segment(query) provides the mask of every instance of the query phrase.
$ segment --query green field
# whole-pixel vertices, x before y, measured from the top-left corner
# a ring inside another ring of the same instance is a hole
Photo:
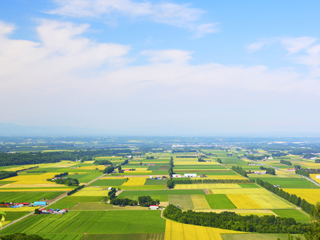
[[[165,185],[167,184],[167,180],[155,180],[147,179],[144,185]]]
[[[255,184],[237,184],[242,187],[240,188],[259,188],[259,186]]]
[[[22,217],[27,214],[29,214],[29,212],[6,212],[5,221],[13,221]],[[4,211],[1,209],[0,207],[0,211]]]
[[[294,218],[297,222],[308,223],[310,223],[310,217],[307,215],[298,210],[293,210],[294,209],[290,210],[271,210],[280,217]]]
[[[110,186],[108,187],[113,186],[111,187],[116,186],[120,186],[128,180],[125,179],[100,179],[102,180],[98,180],[90,184],[90,186]]]
[[[236,209],[236,207],[228,198],[225,194],[206,194],[205,197],[211,209]]]
[[[160,217],[160,211],[139,211],[133,210],[131,211],[87,211],[79,212],[73,211],[63,215],[34,215],[23,220],[19,223],[8,227],[1,231],[0,234],[20,233],[35,234],[44,234],[48,233],[57,234],[81,234],[85,232],[89,234],[109,234],[142,233],[163,233],[165,230],[165,220]]]
[[[165,185],[145,185],[141,186],[115,186],[115,188],[120,188],[122,190],[163,190],[165,189]]]
[[[87,234],[80,240],[99,240],[103,239],[112,240],[129,240],[127,239],[134,240],[163,240],[164,238],[164,233],[149,233],[145,234],[141,233],[141,234],[99,234]]]
[[[63,202],[69,202],[73,203],[84,202],[100,202],[102,198],[101,196],[69,196],[64,198],[59,201],[58,202],[58,203]]]
[[[265,182],[269,182],[270,184],[279,185],[280,185],[281,188],[320,188],[319,186],[317,186],[309,181],[305,179],[297,178],[289,178],[267,177],[263,177],[265,178],[260,178]],[[251,177],[248,179],[255,179],[260,177]]]
[[[174,204],[172,205],[179,206],[181,209],[186,210],[190,210],[194,209],[194,206],[190,195],[170,195],[169,198],[169,204]]]
[[[183,169],[228,169],[224,167],[225,166],[219,165],[178,165],[174,167],[174,170]]]
[[[278,240],[276,239],[285,240],[289,239],[287,234],[260,234],[251,233],[247,234],[221,234],[222,239],[225,240]],[[301,240],[302,240],[306,239],[302,236],[300,235],[291,235],[294,236],[300,236],[301,238]]]
[[[151,196],[160,195],[187,195],[200,194],[204,194],[204,191],[202,190],[156,190],[154,191],[123,191],[119,196],[123,197],[130,196],[148,196],[146,195],[153,197]]]
[[[87,183],[98,177],[102,175],[101,171],[100,173],[83,174],[76,174],[68,175],[72,178],[75,178],[79,180],[80,183]]]
[[[18,202],[16,203],[31,202],[38,201],[43,199],[48,199],[50,200],[55,198],[64,193],[65,192],[0,192],[0,201],[7,202]]]

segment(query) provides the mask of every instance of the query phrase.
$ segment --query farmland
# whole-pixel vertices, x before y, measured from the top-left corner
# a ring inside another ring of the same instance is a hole
[[[138,202],[140,196],[149,196],[154,200],[160,200],[160,208],[166,208],[170,205],[177,206],[184,212],[190,210],[199,213],[220,213],[226,211],[244,216],[275,216],[292,218],[301,223],[310,223],[308,214],[296,209],[295,205],[255,183],[250,181],[259,178],[274,185],[278,185],[285,191],[299,196],[314,204],[320,199],[319,187],[298,175],[284,171],[277,170],[275,175],[265,174],[260,175],[250,172],[247,177],[232,170],[232,166],[241,166],[247,171],[260,171],[260,166],[252,166],[253,161],[242,158],[250,151],[243,148],[240,152],[237,148],[223,149],[198,149],[190,152],[183,150],[176,152],[172,149],[168,150],[152,150],[142,153],[136,147],[137,154],[133,154],[132,158],[124,156],[97,156],[88,161],[65,161],[32,165],[18,165],[0,167],[2,169],[24,170],[34,165],[34,169],[21,171],[16,176],[0,180],[0,200],[6,202],[33,202],[45,199],[50,200],[61,196],[60,200],[45,208],[62,209],[68,209],[67,213],[62,215],[50,214],[34,214],[17,223],[0,230],[0,234],[18,233],[36,234],[50,239],[79,240],[112,239],[116,240],[129,239],[157,239],[161,240],[178,239],[255,239],[284,238],[282,234],[267,234],[245,233],[223,229],[185,224],[161,217],[161,211],[153,211]],[[60,184],[48,180],[61,173],[68,173],[67,177],[76,179],[85,187],[69,195],[65,194],[77,187]],[[12,221],[33,211],[39,207],[4,208],[0,210],[7,213],[7,222]],[[109,187],[116,188],[114,198],[123,201],[136,200],[137,204],[126,205],[114,204],[109,197]],[[114,167],[121,165],[122,172],[116,169],[109,173],[102,172],[110,164],[100,165],[95,160],[107,160],[112,162]],[[181,174],[172,187],[169,186],[170,178],[169,173],[171,167],[174,174]],[[281,166],[279,159],[273,159],[269,164],[281,167],[285,170],[286,166]],[[257,156],[269,152],[262,150],[258,150]],[[193,177],[183,177],[184,174],[197,174]],[[293,161],[308,163],[298,158]],[[121,148],[114,150],[122,152]],[[172,166],[170,160],[172,156],[173,161]]]

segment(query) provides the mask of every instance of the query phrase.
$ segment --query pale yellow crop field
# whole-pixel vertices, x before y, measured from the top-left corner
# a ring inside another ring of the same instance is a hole
[[[166,240],[222,240],[220,233],[244,233],[242,232],[234,231],[215,228],[199,226],[187,224],[184,224],[176,222],[170,220],[166,220],[165,239]]]
[[[193,203],[194,207],[194,209],[198,210],[201,209],[210,209],[210,207],[207,201],[204,196],[205,195],[191,195],[191,199]]]
[[[14,183],[7,184],[0,187],[1,188],[27,188],[34,187],[32,188],[47,187],[64,187],[66,186],[47,181],[47,179],[49,179],[53,178],[56,173],[43,173],[45,174],[37,175],[20,175],[13,177],[1,180],[0,181],[0,182],[5,180],[8,181],[14,181]]]
[[[42,187],[49,188],[55,188],[59,187],[63,188],[66,186],[64,185],[57,184],[50,182],[47,183],[49,184],[44,183],[44,184],[35,183],[23,184],[19,184],[13,183],[4,185],[0,187],[0,189],[13,188],[44,188]]]
[[[232,203],[239,209],[262,209],[262,207],[254,201],[248,196],[244,194],[227,194],[227,196]]]
[[[102,177],[99,179],[111,179],[109,180],[116,179],[127,179],[127,177]]]
[[[249,197],[258,204],[264,209],[280,209],[293,208],[293,206],[285,202],[276,196],[277,195],[271,194],[266,195],[260,194],[250,194]]]
[[[175,189],[241,189],[241,187],[237,184],[210,184],[204,183],[206,184],[177,184],[175,185]]]
[[[39,166],[41,164],[37,165],[33,164],[34,165],[26,165],[15,167],[10,168],[10,166],[7,166],[9,167],[4,170],[8,171],[17,171],[33,167]]]
[[[295,194],[302,199],[304,199],[308,202],[312,204],[315,204],[320,201],[320,189],[282,189],[285,191],[291,194]]]
[[[101,191],[104,189],[101,187],[86,187],[81,190],[82,191]]]
[[[6,212],[28,212],[35,211],[33,210],[40,208],[38,207],[21,207],[19,208],[6,208],[1,211]]]
[[[128,174],[133,173],[152,173],[151,169],[150,171],[124,171],[124,173],[130,173]]]
[[[106,167],[103,165],[95,165],[91,166],[85,166],[77,168],[75,169],[88,170],[96,170],[94,169],[104,170]]]
[[[260,188],[242,188],[238,189],[211,189],[209,190],[215,194],[248,194],[246,195],[255,194],[271,194],[270,192],[264,189]]]
[[[42,192],[46,191],[47,192],[61,192],[70,191],[74,189],[72,188],[38,188],[26,189],[28,188],[23,189],[19,188],[20,189],[10,189],[10,190],[3,188],[2,190],[0,187],[0,192]]]
[[[131,177],[133,178],[128,178],[130,179],[126,182],[121,185],[123,186],[140,186],[144,185],[147,178],[145,177]]]
[[[311,162],[303,161],[298,161],[297,163],[300,165],[301,165],[308,167],[313,168],[317,167],[315,168],[320,168],[320,163]]]
[[[320,178],[316,178],[316,176],[320,176],[320,174],[310,174],[310,177],[319,183],[320,183]]]
[[[198,166],[203,165],[220,165],[219,163],[214,161],[210,162],[198,162],[197,160],[189,161],[179,161],[175,160],[174,163],[174,165],[200,165]]]
[[[79,191],[72,195],[73,196],[103,196],[101,197],[106,196],[108,196],[108,192],[110,192],[106,190],[100,191],[93,190],[89,191],[91,190],[87,191],[81,191],[83,190]]]

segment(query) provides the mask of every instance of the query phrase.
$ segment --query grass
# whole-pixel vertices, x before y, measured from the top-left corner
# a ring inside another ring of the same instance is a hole
[[[254,184],[237,184],[242,188],[260,188],[258,185]]]
[[[103,180],[98,180],[90,184],[90,186],[110,186],[108,187],[113,186],[120,186],[127,181],[125,180],[127,179],[101,179]]]
[[[280,185],[281,188],[320,188],[319,186],[317,186],[309,181],[305,179],[297,178],[280,178],[274,177],[270,178],[264,177],[266,178],[261,179],[265,182],[276,185]],[[250,177],[250,179],[254,179],[256,178]],[[258,178],[260,177],[255,177]]]
[[[64,192],[0,192],[0,197],[1,201],[8,202],[15,202],[19,203],[24,202],[32,202],[42,200],[43,198],[48,199],[53,199],[57,197],[63,193]]]
[[[78,174],[70,175],[71,178],[74,178],[78,179],[80,183],[87,183],[102,175],[101,171],[100,173],[83,174]]]
[[[151,196],[160,195],[187,195],[200,194],[204,194],[204,191],[202,190],[156,190],[154,191],[123,191],[119,196],[123,197],[130,196],[145,196],[147,195],[153,197]]]
[[[58,202],[58,203],[63,202],[67,203],[71,203],[88,202],[100,202],[102,198],[101,196],[69,196],[64,198],[59,201]]]
[[[5,221],[13,221],[22,217],[27,214],[29,214],[29,212],[6,212]],[[2,209],[0,210],[1,212],[2,210]]]
[[[252,233],[248,234],[221,234],[222,239],[225,240],[275,240],[279,238],[281,240],[286,240],[288,239],[288,235],[286,234],[257,234]],[[301,238],[302,240],[306,239],[303,236],[299,235]],[[297,235],[291,235],[294,236],[299,236]]]
[[[204,195],[211,209],[236,209],[236,207],[229,199],[225,194],[206,194],[208,195]]]
[[[65,209],[69,210],[73,207],[79,203],[73,202],[63,202],[59,201],[59,202],[53,204],[49,206],[50,208],[55,209],[62,209],[67,208]]]
[[[115,186],[115,188],[120,188],[122,190],[163,190],[165,189],[165,185],[145,185],[141,186]]]
[[[195,210],[206,209],[210,209],[210,207],[205,197],[205,195],[191,195],[191,197],[193,204]]]
[[[165,185],[167,184],[167,180],[155,180],[147,179],[145,183],[145,185]]]
[[[99,240],[103,239],[114,240],[128,240],[126,239],[135,240],[163,240],[164,238],[164,233],[149,233],[145,234],[141,233],[136,233],[138,234],[87,234],[80,240]]]
[[[287,210],[274,210],[272,211],[280,217],[294,218],[297,222],[306,223],[310,223],[310,217],[307,215],[298,210],[293,210],[295,209],[289,210],[285,209]]]
[[[190,210],[194,209],[194,207],[192,199],[190,195],[170,195],[169,198],[169,204],[174,204],[172,205],[179,206],[181,209],[186,210]]]

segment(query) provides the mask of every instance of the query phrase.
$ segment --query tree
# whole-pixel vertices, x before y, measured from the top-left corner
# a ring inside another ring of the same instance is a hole
[[[34,235],[27,235],[24,233],[16,233],[12,234],[3,236],[2,235],[0,239],[3,240],[49,240],[46,238],[42,238],[41,236],[33,234]]]
[[[222,163],[221,159],[219,158],[218,157],[216,161],[219,163]]]
[[[167,187],[171,189],[172,188],[174,187],[174,182],[172,180],[168,180],[167,183]]]
[[[308,229],[306,234],[304,234],[305,239],[308,240],[320,240],[320,202],[317,202],[317,203],[313,211],[310,215],[310,216],[312,220],[312,224]]]

